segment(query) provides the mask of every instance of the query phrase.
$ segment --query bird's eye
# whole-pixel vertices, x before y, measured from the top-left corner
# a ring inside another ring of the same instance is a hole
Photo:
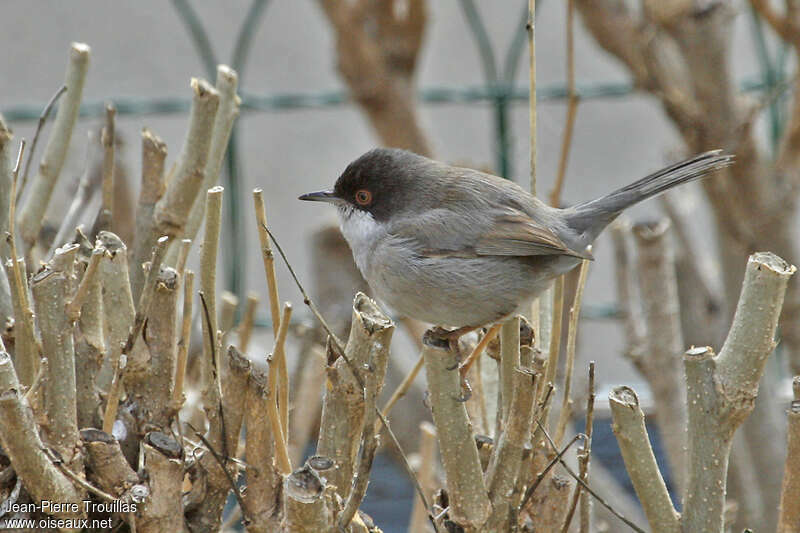
[[[371,204],[372,196],[371,192],[365,189],[360,189],[355,194],[355,199],[356,203],[362,206],[365,206]]]

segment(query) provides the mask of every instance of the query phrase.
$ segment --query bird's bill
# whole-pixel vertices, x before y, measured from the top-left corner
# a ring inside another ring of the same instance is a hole
[[[332,203],[338,201],[338,197],[335,196],[333,190],[326,190],[324,191],[320,191],[304,194],[298,197],[298,199],[306,201],[316,201],[327,202]]]

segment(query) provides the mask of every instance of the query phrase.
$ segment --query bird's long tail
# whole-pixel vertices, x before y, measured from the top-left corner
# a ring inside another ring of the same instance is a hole
[[[725,154],[720,149],[703,153],[662,169],[600,198],[574,206],[566,213],[569,226],[578,231],[583,232],[592,240],[625,209],[637,203],[661,193],[675,186],[701,178],[714,171],[733,164],[734,156]]]

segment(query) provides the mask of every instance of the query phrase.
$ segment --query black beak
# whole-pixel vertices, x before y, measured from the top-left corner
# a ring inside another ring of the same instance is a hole
[[[321,191],[304,194],[298,197],[299,200],[311,201],[334,202],[338,200],[338,197],[334,195],[334,193],[331,189],[326,191]]]

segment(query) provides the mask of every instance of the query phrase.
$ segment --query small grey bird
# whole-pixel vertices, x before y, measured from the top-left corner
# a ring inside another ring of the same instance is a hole
[[[403,150],[380,148],[367,152],[347,166],[332,190],[304,194],[298,199],[329,202],[337,207],[342,231],[360,271],[378,298],[404,315],[439,326],[455,327],[451,339],[473,329],[503,320],[544,291],[553,279],[575,267],[583,258],[592,259],[590,245],[610,222],[628,207],[678,185],[688,182],[731,164],[734,157],[712,150],[665,168],[602,197],[564,209],[550,207],[509,180],[470,169],[451,166]]]

